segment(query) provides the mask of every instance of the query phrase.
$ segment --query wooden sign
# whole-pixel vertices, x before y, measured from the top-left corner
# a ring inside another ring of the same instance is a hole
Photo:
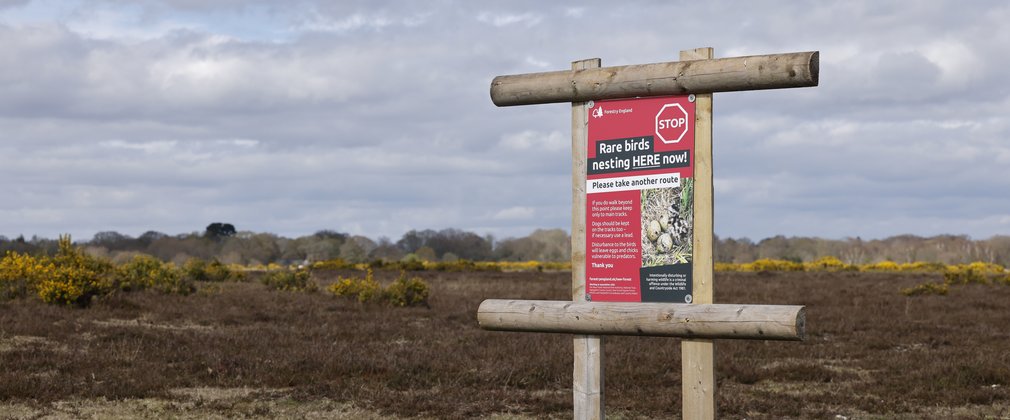
[[[714,59],[711,47],[682,51],[677,62],[601,68],[599,58],[572,62],[572,70],[495,77],[491,85],[491,99],[498,107],[558,102],[572,102],[572,301],[530,301],[486,300],[477,311],[480,327],[491,330],[570,333],[574,335],[573,404],[575,419],[603,419],[604,411],[603,335],[641,335],[682,337],[683,414],[684,419],[714,419],[715,415],[714,339],[761,339],[798,340],[804,337],[805,319],[803,306],[713,304],[713,235],[712,92],[817,86],[819,52],[808,52]]]
[[[692,302],[693,216],[695,95],[682,95],[640,99],[600,101],[589,104],[586,188],[587,200],[586,227],[587,231],[586,299],[598,302]]]

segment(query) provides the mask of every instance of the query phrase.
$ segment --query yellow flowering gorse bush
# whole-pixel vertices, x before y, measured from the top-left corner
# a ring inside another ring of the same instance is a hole
[[[47,261],[41,261],[30,255],[13,252],[8,252],[0,262],[0,299],[8,299],[27,296],[36,292],[37,286],[41,280],[50,276],[55,268]]]
[[[374,277],[373,272],[369,268],[364,278],[353,277],[349,278],[339,277],[337,281],[329,286],[327,290],[336,296],[352,298],[362,303],[369,302],[379,302],[384,301],[395,306],[409,306],[422,305],[426,306],[430,291],[427,283],[417,277],[407,278],[406,273],[401,271],[400,277],[388,287],[384,289]]]
[[[318,288],[317,284],[312,280],[310,271],[305,269],[298,269],[292,270],[282,268],[268,272],[260,278],[260,282],[266,286],[275,290],[292,291],[316,291]]]
[[[767,271],[850,271],[873,272],[903,272],[916,273],[931,272],[942,273],[972,271],[990,275],[999,275],[1007,273],[1006,269],[1000,265],[992,263],[975,262],[968,264],[947,265],[940,263],[928,262],[897,263],[889,260],[865,264],[847,264],[835,257],[822,257],[810,262],[800,263],[786,260],[766,259],[760,259],[750,263],[724,263],[716,262],[714,266],[715,270],[728,272],[733,271],[744,272]]]
[[[119,289],[126,291],[152,288],[164,293],[185,294],[195,291],[195,287],[190,279],[184,276],[182,271],[177,268],[172,264],[163,262],[156,258],[146,255],[137,255],[129,262],[118,267],[116,281]]]
[[[54,256],[33,256],[10,252],[0,259],[0,298],[10,299],[36,296],[46,303],[83,306],[89,304],[92,298],[121,290],[125,291],[152,288],[165,293],[188,294],[195,289],[176,267],[149,256],[140,255],[118,268],[108,260],[89,256],[73,245],[70,236],[60,236],[58,243],[58,250]]]
[[[461,259],[454,261],[426,261],[414,257],[396,261],[387,262],[379,261],[353,264],[339,258],[315,262],[310,267],[314,270],[339,270],[352,269],[362,271],[373,269],[410,271],[468,271],[520,272],[543,271],[566,271],[571,269],[571,262],[516,261],[473,261]]]
[[[789,261],[764,259],[742,264],[730,263],[715,263],[715,271],[738,271],[742,272],[765,271],[850,271],[900,273],[942,273],[944,278],[943,283],[933,283],[929,282],[902,289],[901,293],[907,296],[934,295],[945,295],[949,293],[950,286],[970,284],[998,284],[1010,286],[1010,274],[1005,267],[995,263],[975,262],[968,264],[945,265],[941,263],[927,262],[898,263],[888,260],[861,265],[845,263],[834,257],[822,257],[812,262],[798,263]]]
[[[55,256],[50,259],[54,269],[38,281],[37,290],[38,295],[45,303],[87,305],[92,297],[106,293],[112,289],[113,283],[114,267],[110,262],[89,256],[73,245],[69,235],[59,237],[58,250]]]
[[[361,302],[377,301],[381,298],[382,287],[374,277],[372,269],[368,269],[364,278],[351,277],[347,278],[342,277],[338,277],[337,281],[330,285],[327,289],[329,292],[337,296],[354,298]]]

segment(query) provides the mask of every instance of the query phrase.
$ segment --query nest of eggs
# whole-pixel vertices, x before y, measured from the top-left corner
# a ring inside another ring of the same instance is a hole
[[[692,261],[693,245],[693,211],[692,206],[693,178],[681,178],[681,187],[674,188],[646,189],[641,191],[642,215],[642,266],[646,267],[686,263]]]

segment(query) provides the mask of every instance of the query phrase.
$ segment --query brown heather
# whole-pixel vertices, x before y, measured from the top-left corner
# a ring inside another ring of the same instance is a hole
[[[530,418],[571,418],[571,337],[566,335],[488,332],[476,328],[475,312],[482,298],[564,299],[569,293],[569,273],[424,272],[416,274],[431,286],[430,308],[364,304],[323,293],[276,292],[258,283],[200,283],[198,292],[188,296],[166,295],[147,291],[103,297],[86,309],[49,305],[28,299],[0,302],[0,417],[252,417],[394,417],[467,418],[506,415]],[[899,291],[921,283],[942,281],[942,274],[840,272],[717,273],[716,301],[726,303],[804,304],[809,312],[807,342],[717,342],[718,407],[722,418],[947,418],[1010,417],[1010,286],[973,284],[951,287],[948,295],[903,296]],[[614,418],[676,418],[680,412],[680,347],[677,339],[613,337],[606,340],[606,381],[608,412]],[[318,272],[322,288],[337,278],[360,272]],[[380,283],[389,284],[399,273],[377,272]]]

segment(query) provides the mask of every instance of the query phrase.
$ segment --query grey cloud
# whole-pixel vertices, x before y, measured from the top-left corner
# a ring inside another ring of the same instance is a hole
[[[601,56],[605,65],[675,60],[680,49],[712,45],[720,56],[821,49],[821,86],[809,89],[717,94],[715,103],[717,234],[757,238],[777,234],[874,237],[900,233],[965,233],[981,236],[1007,231],[1006,203],[995,197],[1010,187],[1000,174],[1010,158],[1007,78],[1008,8],[998,3],[809,2],[746,6],[724,2],[629,2],[615,8],[612,2],[551,3],[526,1],[495,4],[464,2],[299,2],[279,8],[275,2],[150,1],[133,23],[174,28],[139,39],[92,36],[76,28],[75,22],[25,25],[5,20],[0,32],[0,178],[0,195],[0,235],[71,232],[86,238],[99,230],[187,232],[221,219],[245,229],[300,235],[324,228],[395,238],[410,228],[458,227],[503,236],[526,234],[535,227],[569,227],[570,181],[568,104],[495,109],[488,98],[488,84],[495,75],[569,68],[571,60]],[[101,1],[98,5],[117,9],[125,2]]]
[[[22,6],[29,3],[32,0],[0,0],[0,10],[8,8],[12,8]]]

